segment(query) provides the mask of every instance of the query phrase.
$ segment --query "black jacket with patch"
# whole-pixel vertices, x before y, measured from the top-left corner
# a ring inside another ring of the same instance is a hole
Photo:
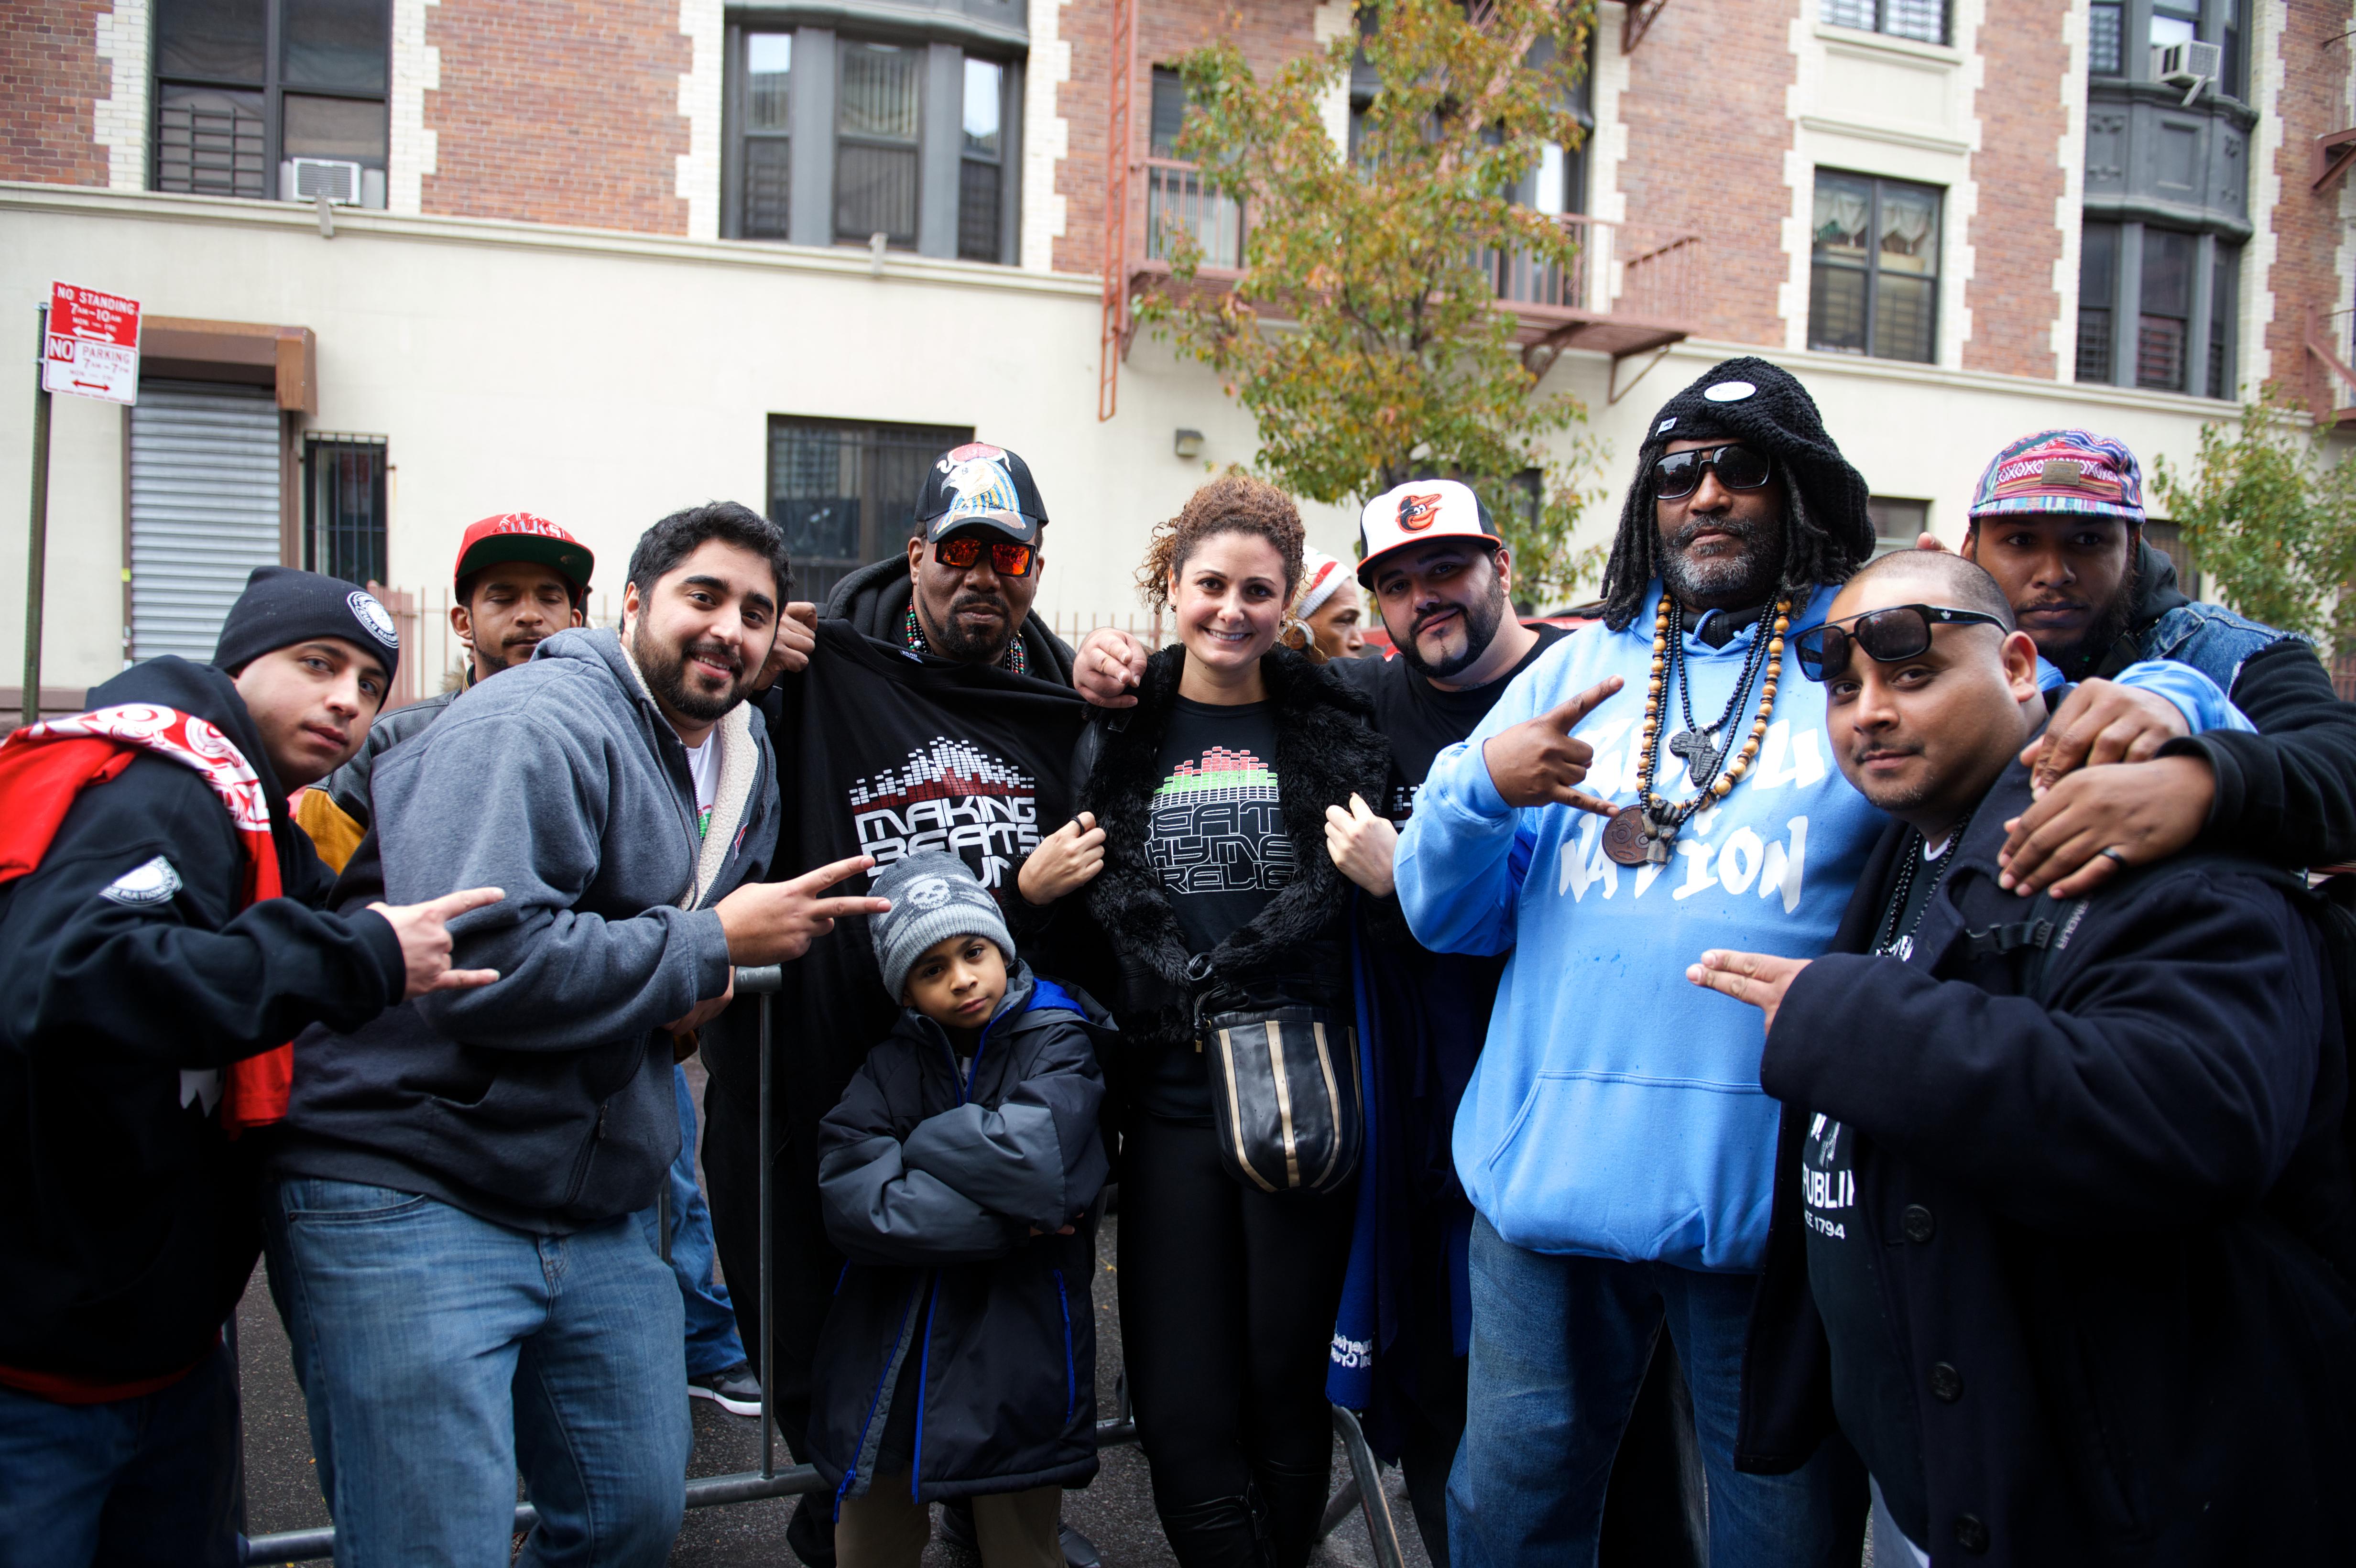
[[[375,912],[320,913],[332,880],[290,818],[261,737],[229,677],[169,656],[143,663],[89,693],[91,708],[155,702],[215,723],[255,769],[266,793],[284,896],[243,907],[246,850],[224,803],[198,773],[166,757],[141,754],[116,778],[80,794],[37,869],[0,889],[0,1366],[118,1382],[159,1376],[190,1365],[205,1352],[241,1294],[259,1252],[256,1152],[267,1134],[230,1140],[219,1125],[217,1074],[230,1062],[281,1046],[312,1022],[353,1029],[400,999],[407,973],[392,928]],[[172,875],[139,878],[142,895],[177,881],[167,899],[110,899],[108,890],[160,857]]]
[[[1276,771],[1280,782],[1282,818],[1294,852],[1294,875],[1250,921],[1232,933],[1206,957],[1215,979],[1250,990],[1269,986],[1285,997],[1347,1010],[1352,1006],[1348,948],[1352,887],[1334,866],[1325,846],[1325,810],[1357,794],[1371,803],[1380,799],[1392,765],[1388,744],[1370,727],[1372,707],[1361,693],[1294,651],[1278,645],[1262,658],[1260,671],[1277,718]],[[1151,798],[1161,781],[1158,760],[1183,668],[1183,646],[1173,645],[1151,656],[1136,706],[1098,723],[1102,741],[1078,805],[1093,812],[1107,834],[1104,869],[1084,891],[1085,905],[1111,946],[1117,968],[1113,1008],[1124,1038],[1120,1057],[1140,1050],[1190,1050],[1193,1043],[1194,958],[1150,851]]]
[[[2341,1135],[2347,1089],[2342,1023],[2319,932],[2264,868],[2210,855],[2157,867],[2060,916],[2040,1002],[2024,994],[2019,958],[1971,939],[2025,920],[2032,902],[1999,889],[1995,855],[2029,796],[2027,770],[2015,763],[1981,804],[1921,920],[1910,958],[1868,956],[1908,833],[1894,827],[1877,846],[1830,950],[1791,984],[1764,1046],[1762,1085],[1784,1103],[1768,1253],[1750,1327],[1736,1462],[1746,1470],[1784,1472],[1804,1462],[1832,1425],[1828,1348],[1811,1290],[1803,1225],[1802,1146],[1815,1113],[1855,1131],[1855,1224],[1877,1240],[1881,1302],[1914,1390],[1934,1558],[2008,1564],[2179,1564],[2348,1561],[2344,1498],[2356,1461],[2356,1282],[2341,1273],[2349,1191]]]
[[[1094,1041],[1112,1029],[1102,1008],[1024,967],[1012,974],[998,1017],[981,1035],[965,1074],[941,1027],[910,1009],[872,1051],[820,1130],[820,1187],[829,1234],[848,1260],[818,1348],[810,1441],[813,1461],[840,1496],[865,1494],[891,1437],[921,1500],[1084,1483],[1095,1473],[1094,1209],[1108,1169],[1097,1123],[1104,1088]]]

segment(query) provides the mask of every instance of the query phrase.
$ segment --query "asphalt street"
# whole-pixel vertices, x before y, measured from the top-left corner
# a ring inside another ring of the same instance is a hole
[[[259,1268],[236,1317],[244,1405],[249,1530],[253,1535],[322,1526],[329,1522],[316,1480],[302,1399],[294,1382],[284,1336]],[[1067,1495],[1064,1518],[1093,1541],[1108,1568],[1176,1568],[1152,1510],[1146,1465],[1134,1445],[1106,1449],[1093,1484]],[[669,1562],[676,1568],[787,1568],[794,1562],[784,1541],[792,1500],[777,1499],[690,1511]],[[758,1422],[726,1414],[709,1401],[695,1400],[691,1476],[710,1476],[758,1468]],[[1121,1349],[1115,1294],[1116,1217],[1100,1235],[1094,1297],[1098,1339],[1098,1395],[1100,1416],[1113,1413]],[[1315,1568],[1373,1568],[1374,1558],[1362,1514],[1354,1512],[1320,1551]],[[1413,1527],[1397,1471],[1386,1471],[1387,1491],[1408,1568],[1430,1568]],[[936,1540],[925,1556],[926,1568],[980,1568],[978,1556]],[[1334,1473],[1337,1488],[1349,1472],[1337,1443]],[[698,1101],[701,1093],[701,1074],[691,1069]]]

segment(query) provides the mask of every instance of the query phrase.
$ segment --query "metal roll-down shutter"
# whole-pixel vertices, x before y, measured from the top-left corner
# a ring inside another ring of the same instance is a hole
[[[279,410],[269,389],[198,382],[145,381],[131,413],[130,515],[131,657],[141,659],[173,653],[201,661],[210,659],[223,621],[253,567],[281,562],[281,443]]]

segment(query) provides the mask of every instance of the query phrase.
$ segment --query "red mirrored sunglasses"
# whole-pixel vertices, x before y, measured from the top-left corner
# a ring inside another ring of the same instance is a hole
[[[985,540],[970,534],[936,540],[930,549],[935,561],[959,571],[975,567],[987,548],[993,571],[1001,576],[1022,577],[1031,574],[1035,561],[1035,547],[1010,540]]]

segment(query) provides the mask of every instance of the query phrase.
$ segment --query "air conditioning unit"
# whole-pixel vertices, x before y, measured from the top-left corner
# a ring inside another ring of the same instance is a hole
[[[358,162],[302,157],[294,157],[284,165],[284,197],[311,203],[323,196],[331,205],[359,206],[362,200],[362,167]]]
[[[2188,87],[2184,103],[2189,107],[2203,85],[2215,82],[2222,68],[2222,48],[2216,43],[2189,41],[2152,48],[2152,65],[2154,79],[2169,84]]]

